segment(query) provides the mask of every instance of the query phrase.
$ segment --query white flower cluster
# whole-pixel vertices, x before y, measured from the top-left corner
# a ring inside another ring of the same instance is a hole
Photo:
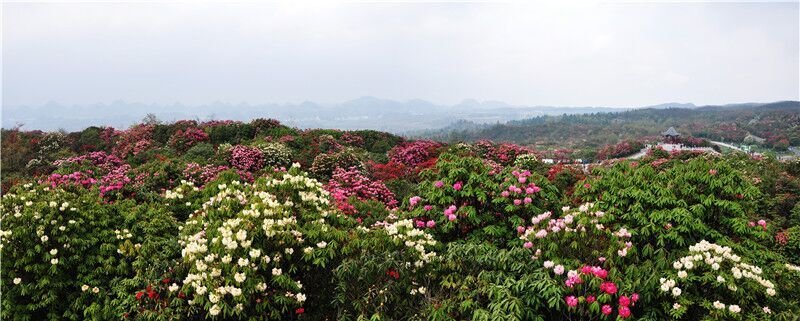
[[[191,270],[183,281],[185,290],[196,294],[191,304],[198,306],[206,306],[210,315],[218,315],[226,307],[233,307],[235,311],[243,311],[245,307],[240,302],[239,296],[250,297],[281,295],[301,304],[307,299],[301,291],[303,285],[286,271],[292,271],[290,256],[305,245],[309,254],[314,248],[323,249],[329,245],[326,241],[306,242],[298,221],[304,219],[304,226],[326,231],[329,227],[325,220],[330,210],[328,195],[320,183],[303,175],[285,173],[280,177],[253,184],[232,183],[218,185],[219,192],[202,205],[187,222],[181,233],[182,257]]]
[[[190,182],[185,180],[181,180],[181,185],[172,190],[167,190],[165,193],[165,199],[174,199],[179,200],[184,199],[186,191],[198,191],[200,188],[195,187],[193,182]]]
[[[722,273],[729,270],[734,280],[738,280],[743,278],[752,280],[765,288],[766,295],[771,296],[776,295],[775,285],[770,281],[762,277],[763,270],[759,267],[741,262],[741,257],[733,253],[731,247],[721,246],[704,240],[689,247],[690,254],[681,258],[673,263],[673,267],[677,272],[677,278],[686,279],[691,271],[701,270],[705,268],[708,273]],[[671,292],[674,297],[680,296],[682,291],[678,286],[678,281],[667,278],[660,278],[660,287],[663,292]],[[735,292],[739,289],[734,282],[729,283],[723,275],[719,274],[716,277],[716,283],[726,286],[728,290]],[[737,305],[728,305],[728,311],[732,313],[739,313],[742,309]],[[715,301],[712,305],[715,309],[724,310],[727,306],[719,301]]]
[[[413,288],[410,292],[411,295],[415,295],[419,294],[420,295],[424,295],[427,291],[427,289],[426,288],[421,286],[422,287],[417,288]]]
[[[522,231],[519,238],[524,241],[535,243],[536,239],[542,239],[553,233],[563,232],[566,233],[579,232],[584,233],[590,230],[592,225],[597,232],[606,233],[610,233],[608,228],[600,223],[600,219],[606,215],[603,211],[595,210],[595,203],[583,203],[578,208],[562,207],[563,217],[559,218],[551,218],[552,213],[548,211],[536,216],[531,219],[532,226],[529,226]],[[619,256],[627,256],[629,249],[633,247],[631,242],[626,242],[625,239],[629,239],[632,235],[627,229],[623,227],[616,232],[612,233],[618,240],[619,248],[617,252]],[[546,224],[546,226],[538,226],[541,224]],[[538,254],[533,257],[538,258]],[[538,248],[535,252],[539,253]]]
[[[414,267],[421,267],[437,258],[436,252],[426,250],[425,246],[434,246],[436,242],[432,235],[424,231],[413,226],[413,221],[409,219],[405,219],[392,223],[384,224],[382,229],[397,243],[402,243],[407,247],[414,250],[418,255],[417,259],[413,264]],[[407,265],[411,264],[409,261]]]

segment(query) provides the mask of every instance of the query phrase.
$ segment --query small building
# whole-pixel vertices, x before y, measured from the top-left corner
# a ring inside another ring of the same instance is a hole
[[[674,127],[670,127],[664,132],[662,132],[663,137],[664,135],[665,142],[671,143],[678,142],[680,137],[680,133],[675,130]]]

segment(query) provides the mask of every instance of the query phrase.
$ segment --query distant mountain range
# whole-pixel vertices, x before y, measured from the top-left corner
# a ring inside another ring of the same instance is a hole
[[[498,101],[480,101],[469,99],[455,105],[441,105],[418,99],[406,101],[389,100],[372,97],[362,97],[357,99],[335,104],[322,104],[311,102],[291,104],[234,104],[219,102],[198,106],[189,106],[180,104],[164,105],[121,102],[87,105],[66,105],[51,103],[39,106],[3,106],[2,117],[2,128],[10,128],[23,123],[23,129],[31,130],[36,129],[49,131],[63,129],[70,131],[80,130],[89,126],[111,126],[122,129],[138,122],[149,113],[153,113],[162,121],[171,121],[183,119],[209,120],[214,119],[228,119],[245,121],[256,118],[275,118],[288,125],[303,128],[371,129],[401,134],[418,133],[424,130],[444,128],[460,121],[473,123],[477,126],[495,124],[547,115],[617,112],[640,108],[696,108],[694,104],[672,103],[650,106],[622,108],[604,107],[517,106]]]

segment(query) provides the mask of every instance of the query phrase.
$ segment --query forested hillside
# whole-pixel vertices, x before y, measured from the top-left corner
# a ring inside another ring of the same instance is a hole
[[[597,148],[604,145],[617,143],[622,140],[656,138],[669,127],[674,127],[683,135],[722,141],[742,143],[749,134],[764,139],[762,144],[766,147],[784,151],[789,146],[800,146],[800,102],[789,101],[759,105],[746,104],[721,107],[709,106],[692,109],[677,108],[657,109],[644,109],[613,113],[598,113],[574,115],[544,116],[492,126],[475,128],[462,123],[442,131],[428,132],[425,137],[447,141],[473,141],[484,139],[534,145],[538,147],[580,148]]]

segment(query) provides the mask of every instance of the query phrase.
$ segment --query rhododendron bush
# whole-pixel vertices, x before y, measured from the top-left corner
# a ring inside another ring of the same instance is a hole
[[[189,271],[182,283],[190,304],[204,311],[208,317],[233,317],[243,319],[274,318],[288,317],[296,309],[303,307],[307,298],[302,280],[298,274],[307,271],[306,265],[324,265],[340,245],[343,232],[336,233],[328,220],[336,220],[336,213],[330,212],[329,200],[320,183],[294,171],[259,180],[251,185],[236,181],[218,186],[219,192],[208,200],[189,219],[180,234],[183,261]]]
[[[331,194],[338,208],[345,214],[356,214],[356,209],[349,201],[351,197],[360,201],[371,200],[375,200],[384,204],[388,207],[394,207],[397,203],[391,191],[380,181],[374,181],[368,178],[355,167],[347,169],[338,168],[334,171],[333,176],[329,182],[325,187]]]

